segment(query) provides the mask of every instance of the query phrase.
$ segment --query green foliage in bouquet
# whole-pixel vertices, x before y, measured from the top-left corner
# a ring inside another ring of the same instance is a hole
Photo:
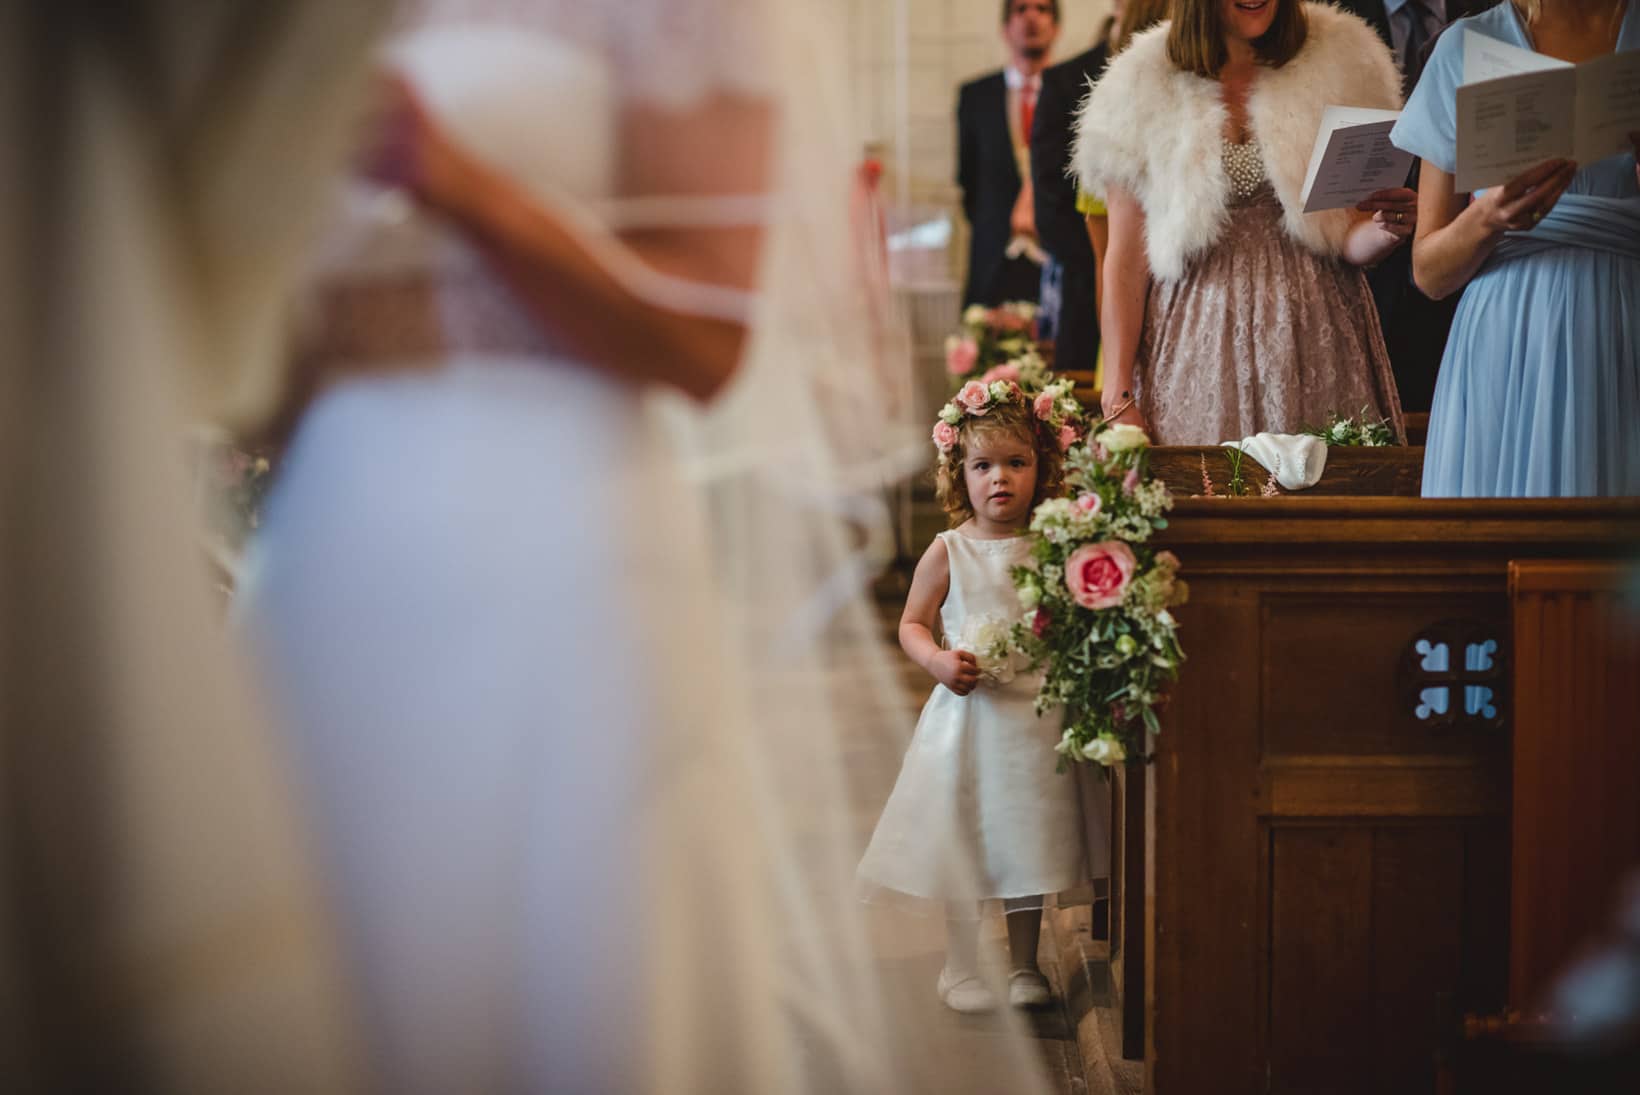
[[[1023,301],[1006,303],[993,308],[973,304],[963,312],[961,331],[948,337],[945,345],[946,365],[955,389],[972,380],[980,380],[987,384],[1000,380],[1017,382],[1028,396],[1041,391],[1053,378],[1041,354],[1036,335],[1037,305]]]
[[[1184,603],[1188,593],[1175,555],[1148,547],[1153,532],[1165,528],[1172,499],[1164,484],[1147,476],[1149,438],[1137,427],[1116,425],[1066,453],[1066,479],[1075,496],[1044,501],[1032,514],[1030,529],[1035,538],[1032,564],[1015,568],[1013,578],[1027,617],[1015,630],[1015,643],[1045,674],[1036,702],[1039,713],[1058,705],[1064,708],[1064,731],[1058,747],[1060,763],[1086,761],[1111,765],[1148,756],[1148,736],[1160,731],[1156,712],[1184,657],[1170,608]]]
[[[1397,444],[1393,428],[1387,419],[1372,417],[1370,408],[1364,406],[1358,416],[1344,417],[1335,412],[1331,413],[1324,427],[1304,427],[1302,433],[1320,438],[1330,446],[1365,447],[1383,447]]]

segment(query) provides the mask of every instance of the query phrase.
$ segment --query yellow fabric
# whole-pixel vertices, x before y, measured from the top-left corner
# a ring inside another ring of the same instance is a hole
[[[1102,200],[1079,189],[1077,190],[1076,205],[1077,211],[1085,216],[1107,216],[1107,211],[1105,205]]]

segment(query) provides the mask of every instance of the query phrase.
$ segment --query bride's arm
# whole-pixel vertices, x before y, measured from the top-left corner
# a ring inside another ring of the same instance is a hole
[[[675,311],[637,294],[595,255],[581,236],[511,181],[450,141],[408,90],[395,82],[397,148],[387,154],[386,180],[407,185],[423,203],[461,227],[568,354],[633,382],[666,384],[705,400],[721,389],[739,362],[747,330],[741,321]],[[755,100],[717,96],[683,111],[628,107],[622,119],[622,147],[647,151],[622,169],[640,193],[709,196],[727,191],[762,193],[771,126],[769,107]],[[622,235],[622,242],[635,256],[660,273],[712,288],[749,291],[754,282],[763,230],[756,225],[660,229]]]

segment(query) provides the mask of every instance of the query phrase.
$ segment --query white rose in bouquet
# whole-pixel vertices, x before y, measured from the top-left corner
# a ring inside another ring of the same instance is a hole
[[[1123,762],[1126,758],[1125,750],[1120,742],[1113,737],[1101,735],[1086,744],[1082,749],[1083,758],[1107,766]]]
[[[1110,427],[1099,434],[1095,441],[1111,453],[1119,453],[1149,445],[1149,437],[1142,428],[1129,424],[1121,424]]]
[[[980,614],[966,618],[954,648],[975,654],[982,680],[996,684],[1008,684],[1015,676],[1014,652],[1012,642],[1012,622],[999,615],[991,614]]]

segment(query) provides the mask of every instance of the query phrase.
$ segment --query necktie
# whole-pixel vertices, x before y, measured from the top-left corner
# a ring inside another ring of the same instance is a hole
[[[1428,11],[1421,0],[1406,0],[1399,12],[1405,23],[1404,32],[1403,64],[1404,86],[1408,93],[1416,82],[1421,70],[1423,48],[1429,38],[1427,21]]]
[[[1039,77],[1029,77],[1023,83],[1020,90],[1020,119],[1022,140],[1025,145],[1029,147],[1034,114],[1034,109],[1037,93]]]

